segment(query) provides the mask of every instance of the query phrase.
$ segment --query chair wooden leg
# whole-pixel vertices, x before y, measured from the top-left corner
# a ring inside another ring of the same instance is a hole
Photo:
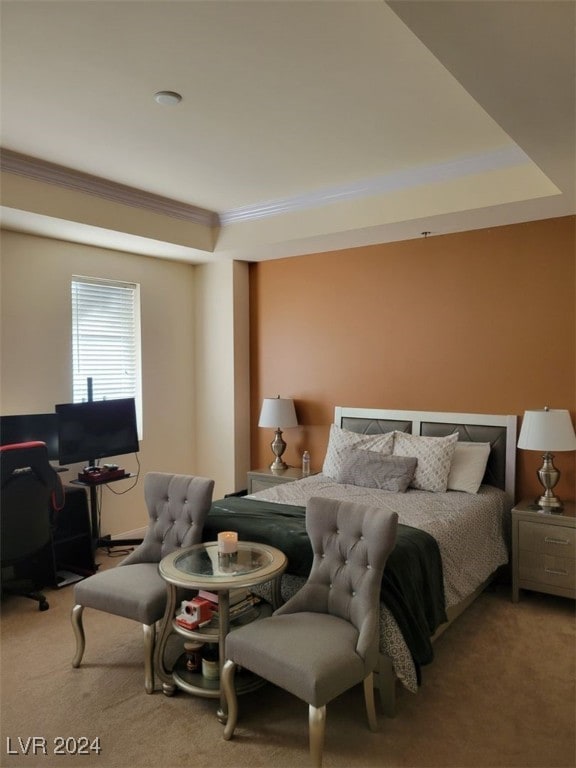
[[[368,722],[370,730],[374,731],[378,731],[378,723],[376,715],[374,695],[374,686],[373,675],[371,672],[363,681],[365,701]]]
[[[151,694],[154,692],[155,683],[154,680],[154,656],[156,636],[156,624],[149,625],[143,624],[144,642],[144,655],[145,677],[145,687],[146,693]]]
[[[71,615],[71,620],[75,638],[76,640],[76,652],[71,665],[75,668],[79,667],[82,660],[85,648],[85,635],[83,626],[82,617],[84,606],[78,604],[73,607]]]
[[[321,768],[322,762],[323,748],[325,735],[326,713],[326,706],[317,708],[310,704],[309,707],[309,739],[311,763],[314,768]]]
[[[221,678],[221,686],[225,697],[227,710],[227,718],[224,730],[224,739],[229,741],[232,737],[237,723],[238,711],[238,706],[237,697],[234,680],[236,667],[235,663],[228,659],[223,666]]]

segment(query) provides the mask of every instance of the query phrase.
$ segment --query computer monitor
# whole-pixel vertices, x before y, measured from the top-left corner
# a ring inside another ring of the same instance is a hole
[[[58,417],[56,413],[5,415],[0,416],[0,441],[1,445],[33,441],[41,441],[47,444],[48,458],[52,461],[59,461]]]
[[[59,449],[59,464],[69,464],[81,462],[96,462],[100,459],[139,452],[135,402],[134,397],[77,403],[61,404],[55,406],[58,417]]]

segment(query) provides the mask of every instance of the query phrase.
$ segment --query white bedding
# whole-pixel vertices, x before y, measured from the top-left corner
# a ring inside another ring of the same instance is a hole
[[[316,496],[350,500],[381,507],[398,513],[400,523],[422,529],[432,535],[438,543],[442,560],[446,608],[455,605],[468,596],[500,566],[509,561],[505,536],[505,519],[511,506],[506,492],[490,486],[481,486],[478,494],[451,491],[440,493],[412,490],[398,494],[371,488],[339,484],[321,473],[298,481],[286,483],[252,494],[250,498],[305,507],[309,497]],[[381,652],[391,657],[396,674],[408,690],[415,692],[418,686],[414,663],[395,620],[384,605],[381,614]],[[283,586],[284,597],[298,590],[303,580],[285,575]]]

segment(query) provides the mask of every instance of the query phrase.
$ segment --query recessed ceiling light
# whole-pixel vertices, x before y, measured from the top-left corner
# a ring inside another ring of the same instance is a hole
[[[160,91],[155,94],[154,98],[156,102],[162,105],[175,105],[179,103],[182,99],[182,97],[179,93],[171,91]]]

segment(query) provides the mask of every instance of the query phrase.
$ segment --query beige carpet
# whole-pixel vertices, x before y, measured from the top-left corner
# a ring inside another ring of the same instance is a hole
[[[74,766],[106,768],[175,768],[179,766],[206,768],[294,768],[308,765],[307,705],[270,686],[240,698],[240,719],[234,740],[222,740],[222,726],[215,718],[216,701],[179,693],[170,699],[160,692],[146,696],[143,686],[141,631],[133,622],[86,610],[87,647],[82,668],[71,668],[74,645],[69,619],[74,587],[46,591],[52,607],[42,614],[27,600],[11,597],[2,600],[1,691],[1,766]],[[374,734],[367,729],[361,688],[355,689],[328,706],[324,768],[354,768],[358,766],[485,768],[573,768],[576,764],[575,727],[575,639],[574,602],[561,598],[525,593],[517,606],[510,601],[508,585],[501,585],[485,594],[437,641],[435,663],[423,669],[423,685],[416,696],[400,689],[396,719],[381,718],[381,732]],[[101,754],[65,756],[54,755],[54,738],[70,738],[69,747],[81,736],[100,740]],[[42,754],[42,741],[36,740],[36,754],[23,754],[29,737],[45,738],[47,755]]]

